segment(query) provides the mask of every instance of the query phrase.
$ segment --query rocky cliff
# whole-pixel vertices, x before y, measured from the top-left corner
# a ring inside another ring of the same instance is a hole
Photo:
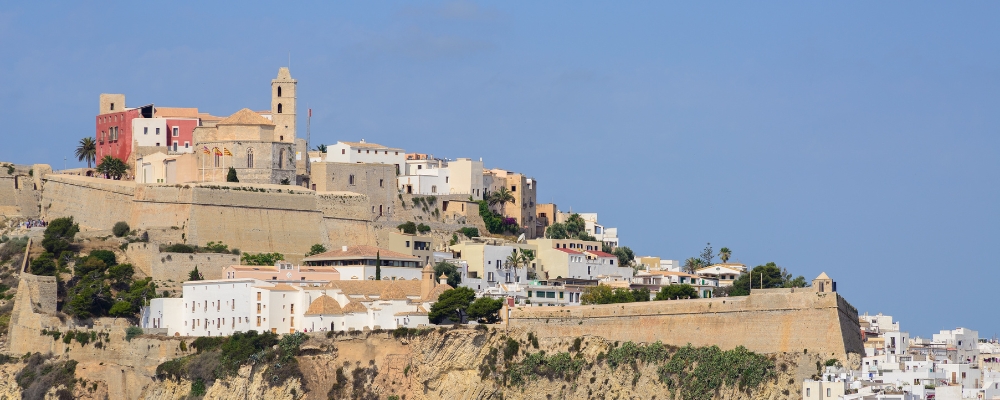
[[[486,329],[442,328],[396,334],[386,332],[346,334],[327,338],[323,333],[310,334],[297,358],[299,373],[277,383],[266,378],[266,366],[246,365],[234,376],[206,384],[205,399],[442,399],[529,399],[582,398],[787,399],[798,398],[802,379],[815,375],[824,357],[807,353],[782,353],[761,355],[737,350],[723,351],[710,347],[698,348],[610,342],[598,337],[544,338],[525,330],[494,326]],[[72,390],[73,397],[117,398],[119,393],[137,393],[143,399],[182,399],[192,394],[192,381],[148,376],[124,381],[131,388],[112,389],[94,373],[89,373],[71,388],[56,385],[47,389],[47,398],[57,398],[60,388],[64,396]],[[0,398],[20,398],[24,390],[19,386],[17,377],[27,361],[17,358],[0,367]],[[120,367],[92,361],[80,363],[76,370],[99,370],[109,374]],[[71,354],[53,358],[50,363],[66,362]]]

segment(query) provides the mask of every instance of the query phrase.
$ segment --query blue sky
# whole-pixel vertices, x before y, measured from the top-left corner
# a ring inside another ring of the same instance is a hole
[[[539,180],[539,202],[556,202],[562,210],[599,211],[602,223],[619,227],[623,243],[639,253],[679,259],[696,256],[707,242],[732,248],[735,259],[754,266],[771,261],[810,279],[824,270],[839,282],[840,292],[861,311],[892,313],[915,335],[962,326],[980,330],[981,337],[1000,333],[1000,322],[991,311],[1000,271],[992,251],[1000,238],[1000,49],[997,2],[925,3],[919,2],[739,3],[717,2],[387,2],[343,3],[321,2],[181,2],[173,3],[109,2],[13,3],[0,9],[0,138],[0,160],[24,163],[44,162],[60,169],[79,138],[93,134],[99,92],[126,93],[128,104],[195,107],[221,116],[243,108],[268,109],[270,79],[291,60],[291,72],[299,81],[299,107],[313,107],[312,142],[362,139],[444,157],[483,157],[487,165],[525,172]]]

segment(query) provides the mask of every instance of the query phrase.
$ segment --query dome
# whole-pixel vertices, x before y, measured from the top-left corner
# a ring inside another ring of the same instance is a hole
[[[404,292],[400,286],[394,282],[391,282],[381,291],[379,296],[379,300],[406,300],[408,299]]]
[[[352,300],[342,309],[346,313],[359,313],[357,312],[365,313],[369,309],[359,302]]]
[[[338,302],[330,296],[322,295],[312,302],[304,315],[339,315],[344,313]]]

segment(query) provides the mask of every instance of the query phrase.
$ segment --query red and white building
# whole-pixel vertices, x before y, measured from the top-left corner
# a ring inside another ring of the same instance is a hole
[[[156,107],[152,104],[132,108],[126,107],[124,94],[100,94],[100,113],[96,117],[95,135],[97,144],[96,157],[98,161],[109,155],[131,164],[136,155],[136,147],[148,148],[149,152],[160,151],[170,154],[193,153],[196,147],[193,141],[193,130],[202,124],[203,118],[214,121],[219,118],[199,113],[197,108]]]

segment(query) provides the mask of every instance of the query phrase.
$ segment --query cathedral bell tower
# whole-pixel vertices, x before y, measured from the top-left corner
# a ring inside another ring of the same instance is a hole
[[[272,121],[275,125],[275,141],[285,143],[295,143],[296,133],[296,89],[297,81],[291,77],[287,67],[281,67],[276,78],[271,81],[272,91],[271,113],[272,117]]]

